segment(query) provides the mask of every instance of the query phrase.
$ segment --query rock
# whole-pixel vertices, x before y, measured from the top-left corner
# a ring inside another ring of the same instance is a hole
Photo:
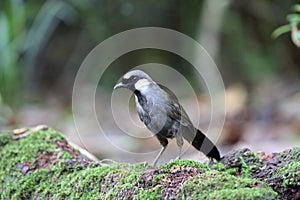
[[[288,199],[299,198],[299,157],[300,159],[299,148],[285,151],[279,154],[268,155],[253,152],[248,149],[244,149],[232,152],[224,156],[220,163],[213,162],[205,164],[189,160],[178,160],[154,167],[146,163],[138,163],[134,164],[120,163],[104,164],[100,161],[96,161],[93,156],[85,153],[79,148],[73,147],[62,134],[50,128],[40,128],[19,129],[10,133],[0,133],[0,199],[278,199]]]

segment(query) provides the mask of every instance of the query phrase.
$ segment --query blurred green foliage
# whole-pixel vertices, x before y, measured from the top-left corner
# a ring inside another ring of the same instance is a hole
[[[276,38],[285,33],[290,32],[291,32],[291,37],[294,44],[298,47],[300,47],[300,32],[298,29],[298,27],[300,23],[300,4],[297,4],[292,7],[292,11],[296,12],[297,13],[288,14],[286,18],[286,20],[290,23],[286,25],[283,25],[275,29],[272,34],[273,38]]]
[[[221,66],[221,72],[226,85],[235,82],[240,82],[246,85],[248,89],[255,87],[263,81],[272,78],[276,78],[284,79],[287,77],[291,79],[300,72],[298,54],[298,50],[291,45],[288,37],[283,37],[276,41],[272,40],[271,34],[276,26],[282,23],[285,19],[286,10],[294,3],[290,1],[268,0],[260,1],[262,0],[242,1],[234,0],[230,5],[224,17],[221,33],[221,46],[219,54],[220,59],[217,65]]]
[[[62,2],[54,1],[48,1],[33,3],[26,2],[21,0],[6,0],[0,2],[0,28],[1,32],[0,37],[0,47],[1,51],[0,58],[0,94],[3,98],[3,102],[13,106],[17,106],[19,99],[24,94],[21,94],[24,81],[24,76],[30,72],[30,68],[28,64],[33,64],[37,54],[50,37],[57,25],[56,18],[63,20],[67,19],[67,15],[72,11],[68,5]],[[45,15],[46,11],[51,13],[53,15]]]
[[[210,28],[217,26],[209,17],[203,15],[208,0],[194,1],[168,0],[164,1],[152,0],[147,1],[131,0],[118,0],[114,1],[104,0],[47,0],[37,1],[15,0],[2,0],[0,4],[0,50],[0,95],[4,103],[14,107],[27,101],[23,96],[31,97],[38,93],[39,102],[46,98],[51,90],[51,96],[60,97],[69,104],[74,79],[77,71],[88,52],[102,41],[116,33],[137,27],[150,26],[169,28],[179,31],[197,40],[199,30],[210,32]],[[267,76],[276,76],[284,70],[288,73],[293,74],[300,72],[298,54],[285,36],[275,41],[269,36],[275,27],[284,23],[286,12],[295,3],[291,1],[271,0],[256,0],[246,1],[232,0],[226,8],[216,40],[218,42],[217,63],[226,85],[235,82],[242,82],[250,86],[263,79]],[[148,49],[128,53],[114,62],[106,72],[103,82],[110,87],[117,78],[134,66],[150,62],[156,62],[168,65],[173,67],[188,77],[192,77],[193,73],[186,61],[170,53]],[[296,13],[288,16],[288,21],[294,24],[299,23],[299,4],[293,7]],[[290,29],[290,24],[274,32],[277,36]],[[207,20],[210,27],[203,28],[200,21]]]
[[[4,102],[15,102],[15,98],[14,94],[17,92],[17,88],[20,82],[20,70],[18,67],[19,50],[23,49],[22,48],[23,39],[22,37],[24,34],[22,30],[22,26],[24,26],[25,20],[25,10],[24,5],[22,1],[10,1],[12,2],[5,1],[1,1],[0,6],[1,10],[0,15],[0,28],[1,32],[0,37],[0,47],[1,51],[0,58],[0,94],[3,98]]]

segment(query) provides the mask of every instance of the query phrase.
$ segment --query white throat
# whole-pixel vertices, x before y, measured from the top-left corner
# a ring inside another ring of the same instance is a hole
[[[135,86],[135,89],[139,90],[143,87],[150,85],[151,83],[149,80],[145,79],[141,79],[137,81],[134,86]]]

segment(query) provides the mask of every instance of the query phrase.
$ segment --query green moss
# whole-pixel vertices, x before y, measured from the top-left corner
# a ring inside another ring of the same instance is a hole
[[[138,190],[140,191],[134,195],[134,199],[161,199],[162,194],[165,189],[164,187],[167,177],[172,176],[176,176],[175,173],[177,173],[177,168],[180,172],[182,169],[184,172],[184,168],[196,168],[200,171],[205,171],[209,169],[209,166],[205,164],[202,164],[196,161],[188,160],[175,160],[168,163],[160,165],[157,170],[157,173],[153,174],[153,176],[151,181],[149,181],[152,183]],[[179,166],[181,169],[179,170]]]
[[[229,199],[250,199],[254,198],[271,199],[277,195],[270,188],[261,182],[246,178],[238,178],[230,175],[233,169],[227,169],[223,164],[215,163],[211,168],[226,172],[226,173],[210,170],[210,165],[188,160],[178,160],[162,165],[157,168],[152,168],[148,164],[142,163],[131,164],[121,163],[105,166],[99,164],[94,162],[84,162],[77,160],[71,152],[65,151],[57,146],[61,141],[65,139],[61,134],[51,129],[42,131],[38,131],[17,140],[12,140],[10,134],[0,134],[0,199],[129,199],[160,199],[166,188],[173,189],[173,180],[176,185],[177,176],[181,178],[185,175],[183,186],[177,194],[179,199],[191,197],[195,199],[219,199],[222,197]],[[247,161],[244,155],[241,161],[243,166],[248,172],[257,160],[257,158],[254,153]],[[36,167],[37,158],[42,156],[53,158],[45,167]],[[296,165],[292,165],[277,173],[282,173],[286,170],[296,169]],[[185,168],[189,168],[190,175],[185,174]],[[23,171],[24,166],[31,169]],[[191,170],[191,168],[197,168],[197,170]]]
[[[290,186],[300,186],[300,161],[294,161],[296,162],[291,162],[285,166],[280,168],[275,171],[273,179],[274,178],[281,178],[283,181],[283,186],[286,188]]]
[[[1,148],[7,144],[10,140],[10,136],[11,137],[9,133],[0,133],[0,146]]]
[[[295,147],[297,148],[294,148],[290,154],[290,160],[295,160],[300,161],[300,147]]]
[[[278,160],[283,160],[286,156],[287,155],[286,152],[282,151],[284,152],[281,152],[278,156]]]
[[[285,160],[289,160],[300,161],[300,147],[296,147],[294,148],[290,151],[291,150],[287,150],[282,152],[278,155],[278,160],[285,162],[288,162]]]
[[[209,166],[205,164],[203,164],[199,162],[191,160],[176,160],[172,161],[166,164],[158,166],[161,168],[161,172],[164,173],[169,173],[171,168],[174,166],[179,165],[177,166],[186,167],[194,167],[200,169],[209,169]]]
[[[214,191],[210,193],[207,193],[203,195],[202,194],[200,199],[220,199],[224,200],[241,199],[245,200],[262,199],[266,199],[264,200],[271,199],[276,199],[277,194],[271,190],[270,189],[252,188],[237,188],[235,189],[225,189],[218,191]],[[270,195],[271,193],[271,197]]]
[[[241,164],[241,174],[243,178],[250,178],[252,173],[251,171],[252,169],[260,167],[262,162],[260,159],[260,157],[256,153],[249,151],[245,152],[245,155],[238,156]]]
[[[188,180],[183,186],[180,190],[177,196],[178,199],[187,199],[191,197],[194,199],[242,199],[276,199],[277,194],[269,187],[265,183],[251,179],[247,178],[238,178],[233,176],[226,173],[221,173],[217,171],[208,171],[205,173],[199,175]]]
[[[216,171],[223,172],[229,174],[235,174],[236,172],[240,172],[242,177],[245,178],[250,178],[252,173],[251,170],[260,166],[261,166],[261,161],[259,157],[256,153],[249,151],[247,151],[243,154],[241,154],[236,158],[235,163],[233,166],[239,166],[237,167],[233,167],[229,168],[223,163],[213,163],[211,167],[211,169],[218,170]]]
[[[72,155],[57,147],[57,141],[66,139],[61,134],[51,129],[43,131],[37,131],[17,140],[11,140],[11,134],[0,134],[0,142],[1,147],[0,152],[0,199],[63,199],[67,198],[74,199],[86,199],[90,198],[97,199],[119,199],[124,197],[128,192],[127,196],[135,195],[139,195],[139,192],[135,192],[140,180],[142,174],[150,166],[143,163],[133,164],[117,164],[109,166],[101,166],[95,163],[88,164],[86,163],[79,163],[74,159]],[[54,156],[55,161],[52,165],[50,162],[47,168],[33,168],[37,157],[45,155]],[[21,172],[24,167],[34,170],[28,170]]]
[[[18,185],[11,185],[5,196],[10,197],[13,199],[32,199],[36,197],[43,199],[66,199],[64,198],[73,199],[97,199],[101,197],[105,199],[119,199],[128,192],[134,192],[134,189],[138,184],[141,174],[145,171],[141,164],[136,164],[132,165],[126,164],[118,164],[110,166],[100,166],[91,168],[87,165],[86,168],[79,168],[76,166],[72,169],[65,163],[60,163],[59,165],[55,165],[50,169],[40,169],[33,172],[23,178]]]
[[[282,185],[284,189],[284,190],[288,190],[288,188],[300,187],[300,147],[295,147],[291,152],[287,151],[285,151],[279,154],[279,157],[283,159],[284,158],[288,158],[287,164],[284,166],[279,168],[273,173],[271,179],[270,177],[270,181],[279,179],[282,180]]]
[[[80,172],[73,175],[72,180],[68,181],[67,179],[68,185],[65,187],[73,191],[72,187],[77,187],[78,194],[74,193],[74,192],[67,196],[69,198],[75,198],[74,194],[84,199],[86,198],[90,198],[94,199],[99,197],[99,195],[106,199],[118,199],[126,197],[131,195],[131,193],[134,193],[134,190],[137,186],[141,176],[145,169],[144,163],[138,163],[133,165],[127,164],[117,164],[109,166],[103,166],[84,170]]]
[[[238,172],[238,168],[226,168],[226,166],[222,163],[216,163],[212,165],[211,168],[212,169],[216,170],[220,172],[223,172],[229,174],[233,174],[237,172]]]
[[[161,180],[165,179],[168,175],[168,173],[161,173],[153,175],[152,185],[155,185],[153,186],[160,184]]]
[[[241,173],[243,178],[249,178],[251,175],[251,171],[250,171],[253,166],[249,165],[251,166],[247,165],[242,156],[240,157],[241,167]]]
[[[245,155],[244,157],[243,155],[243,160],[246,164],[247,165],[251,167],[252,166],[256,166],[254,167],[261,166],[262,161],[260,160],[260,156],[256,153],[251,151],[247,151]]]
[[[136,187],[138,186],[141,176],[148,167],[150,167],[148,164],[146,167],[144,163],[138,163],[136,164],[118,164],[114,166],[111,166],[110,169],[109,173],[104,176],[105,178],[110,176],[114,178],[115,179],[113,182],[113,187],[111,187],[111,181],[107,181],[107,185],[110,189],[110,194],[106,194],[106,198],[111,199],[118,199],[123,198],[127,196],[131,196],[131,193],[134,193]],[[116,172],[111,173],[111,169]]]
[[[214,169],[218,171],[225,171],[226,170],[226,166],[222,163],[217,163],[213,165],[212,164],[212,169]]]
[[[63,135],[51,129],[41,130],[35,132],[31,129],[32,133],[22,138],[15,140],[11,140],[11,134],[5,133],[0,135],[0,146],[1,144],[0,153],[0,199],[7,198],[13,196],[17,197],[18,194],[21,194],[26,198],[31,195],[32,186],[36,191],[47,188],[51,174],[47,170],[41,169],[35,170],[34,165],[35,159],[43,154],[54,155],[57,161],[67,159],[65,158],[71,159],[72,157],[70,154],[57,147],[56,142],[65,139]],[[37,185],[41,182],[45,182],[46,186]],[[36,171],[30,175],[31,168]],[[27,173],[29,175],[24,177],[23,173]],[[22,191],[26,191],[26,189],[30,189],[27,193]],[[23,170],[26,166],[27,170]],[[20,186],[20,189],[16,188]],[[16,192],[16,195],[12,195]]]
[[[21,169],[17,166],[25,162],[32,163],[38,154],[45,153],[52,149],[56,149],[55,141],[59,139],[65,138],[62,135],[51,129],[46,130],[48,131],[40,131],[29,135],[25,137],[15,141],[11,141],[11,134],[0,134],[1,141],[0,156],[1,157],[0,162],[0,191],[2,187],[6,188],[5,185],[10,185],[15,183],[22,177]]]
[[[134,194],[134,199],[139,200],[143,200],[145,199],[150,200],[154,200],[161,199],[161,189],[160,187],[156,187],[150,190],[140,190],[135,196]]]

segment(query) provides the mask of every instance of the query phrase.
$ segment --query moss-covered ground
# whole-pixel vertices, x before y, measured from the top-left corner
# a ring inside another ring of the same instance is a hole
[[[121,163],[106,165],[90,160],[71,147],[63,135],[49,127],[40,129],[28,129],[24,137],[16,137],[11,133],[0,133],[0,199],[175,199],[275,199],[283,197],[284,192],[292,190],[292,188],[299,187],[299,148],[270,158],[265,158],[261,155],[247,150],[243,150],[226,155],[220,163],[214,162],[206,164],[188,160],[178,160],[154,167],[146,163],[139,163],[133,164]],[[287,165],[278,166],[274,170],[264,174],[262,168],[272,159],[278,158],[285,160],[293,158]],[[294,193],[289,192],[290,197],[296,197]],[[271,183],[278,183],[281,185],[276,187]]]

